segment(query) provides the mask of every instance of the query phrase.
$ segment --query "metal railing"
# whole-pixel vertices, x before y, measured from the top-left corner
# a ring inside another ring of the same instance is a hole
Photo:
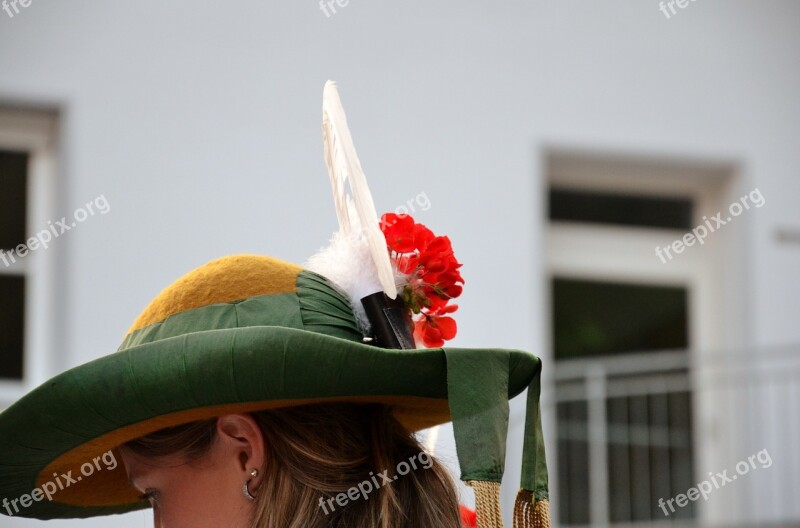
[[[553,400],[547,404],[555,414],[557,438],[555,461],[557,488],[553,493],[560,526],[622,527],[683,526],[800,526],[800,502],[794,498],[800,487],[800,346],[793,348],[749,353],[705,354],[683,351],[666,351],[561,361],[555,365]],[[702,485],[704,496],[676,502],[676,498]],[[742,478],[720,483],[713,473],[719,471]],[[744,470],[749,455],[752,460],[746,478],[736,474],[736,468]]]

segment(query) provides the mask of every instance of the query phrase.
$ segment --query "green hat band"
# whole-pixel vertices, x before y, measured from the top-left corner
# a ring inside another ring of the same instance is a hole
[[[164,320],[134,331],[127,336],[120,347],[119,351],[140,345],[199,331],[257,326],[280,326],[305,330],[359,342],[363,337],[357,326],[349,301],[325,278],[311,271],[303,270],[297,276],[295,292],[265,294],[238,301],[218,303],[177,313]]]

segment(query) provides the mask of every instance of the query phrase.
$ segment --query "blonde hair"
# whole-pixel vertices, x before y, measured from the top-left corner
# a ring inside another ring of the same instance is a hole
[[[255,512],[252,528],[415,528],[422,527],[461,528],[455,483],[446,468],[433,457],[427,454],[416,438],[396,420],[390,407],[382,404],[324,403],[269,410],[251,414],[262,430],[266,451],[266,460],[256,493]],[[157,457],[180,454],[190,461],[201,459],[216,439],[216,419],[163,430],[128,443],[124,446],[141,455]]]

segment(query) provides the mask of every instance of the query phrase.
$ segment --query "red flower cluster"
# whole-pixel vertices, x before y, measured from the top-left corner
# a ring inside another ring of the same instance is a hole
[[[445,341],[453,338],[457,331],[455,320],[446,315],[457,310],[458,305],[447,303],[462,293],[464,281],[458,268],[462,266],[455,258],[449,238],[445,236],[437,236],[423,224],[416,223],[410,215],[404,214],[386,213],[381,218],[380,227],[386,239],[388,248],[400,272],[411,275],[401,294],[406,305],[414,314],[415,327],[414,336],[417,341],[421,341],[429,348],[441,347]]]

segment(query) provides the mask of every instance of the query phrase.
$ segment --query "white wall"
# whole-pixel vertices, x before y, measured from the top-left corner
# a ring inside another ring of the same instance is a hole
[[[433,206],[418,218],[452,238],[466,280],[455,345],[521,347],[547,357],[541,258],[541,153],[546,145],[730,160],[743,164],[742,193],[759,186],[768,204],[738,220],[737,229],[747,230],[746,273],[741,282],[747,302],[748,346],[800,342],[796,315],[800,309],[800,248],[775,244],[774,230],[780,225],[800,225],[795,199],[799,199],[800,73],[800,4],[791,0],[697,0],[667,21],[655,0],[464,2],[370,2],[354,0],[328,19],[314,2],[108,2],[36,0],[12,20],[0,11],[0,102],[58,106],[63,112],[64,147],[61,171],[65,184],[57,218],[103,193],[112,209],[60,239],[59,274],[65,289],[57,311],[63,316],[53,371],[114,351],[133,318],[161,288],[191,268],[230,252],[257,252],[300,262],[324,244],[335,226],[320,137],[321,90],[326,79],[337,79],[355,140],[379,210],[389,210],[425,191]],[[518,482],[519,442],[510,445],[505,507],[509,510]],[[101,521],[52,523],[48,526],[107,526]],[[2,527],[38,526],[34,523],[0,518]],[[143,514],[132,515],[124,526],[143,526]]]

